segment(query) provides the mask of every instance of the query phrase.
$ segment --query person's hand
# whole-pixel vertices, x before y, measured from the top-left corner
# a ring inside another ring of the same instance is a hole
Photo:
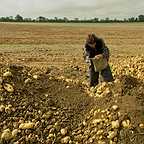
[[[96,54],[95,59],[99,59],[103,57],[103,55],[101,54],[98,55],[97,56]]]

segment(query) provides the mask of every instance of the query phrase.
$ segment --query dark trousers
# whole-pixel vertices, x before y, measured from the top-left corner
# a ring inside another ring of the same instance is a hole
[[[109,82],[113,81],[113,78],[111,70],[109,65],[106,67],[108,68],[106,68],[100,72],[95,72],[94,67],[93,65],[90,65],[89,70],[90,85],[91,86],[96,86],[99,82],[99,74],[100,76],[101,74],[103,81]]]

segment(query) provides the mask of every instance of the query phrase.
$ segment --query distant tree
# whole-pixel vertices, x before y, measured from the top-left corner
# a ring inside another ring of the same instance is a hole
[[[64,22],[68,22],[70,20],[66,17],[63,18]]]
[[[46,22],[47,19],[45,17],[41,16],[40,15],[37,19],[37,21],[42,22]]]
[[[0,20],[1,22],[5,22],[5,17],[1,17]]]
[[[110,22],[110,20],[107,16],[105,19],[105,22]]]
[[[13,16],[9,16],[9,20],[11,21],[15,21],[14,20]]]
[[[119,22],[117,23],[124,22],[144,22],[144,15],[140,15],[137,17],[131,17],[127,19],[125,18],[122,20],[115,18],[116,19],[111,19],[108,17],[107,17],[104,19],[100,19],[96,17],[88,19],[84,18],[86,19],[73,18],[75,19],[69,19],[66,17],[61,18],[55,17],[50,19],[46,18],[43,16],[39,16],[39,17],[35,19],[29,18],[23,18],[21,15],[17,14],[13,19],[13,16],[5,17],[0,17],[0,22],[14,22],[12,21],[21,22],[61,22],[59,23],[64,22],[69,22],[84,23],[98,23],[96,22],[102,23],[106,23],[106,22],[108,23],[117,22],[115,23]]]
[[[31,22],[34,21],[30,18],[24,18],[23,20],[26,22]]]
[[[54,17],[54,21],[58,22],[56,21],[58,21],[58,17]]]
[[[96,17],[91,21],[95,22],[99,22],[99,18],[96,18]]]
[[[140,22],[144,22],[144,15],[140,15],[139,14],[138,19]]]
[[[74,18],[74,22],[79,22],[79,18]]]
[[[102,23],[105,22],[105,19],[100,19],[101,24]]]
[[[135,22],[135,17],[132,17],[127,19],[129,20],[127,21],[131,22]]]
[[[128,22],[128,21],[125,17],[123,21],[124,22]]]
[[[18,14],[17,14],[15,18],[15,21],[20,22],[24,21],[23,20],[23,17]]]
[[[118,21],[116,17],[114,20],[114,22],[117,22]]]
[[[135,21],[136,22],[138,22],[138,18],[136,16]]]
[[[5,22],[10,22],[14,21],[12,16],[8,17],[2,17],[1,16],[0,21]]]

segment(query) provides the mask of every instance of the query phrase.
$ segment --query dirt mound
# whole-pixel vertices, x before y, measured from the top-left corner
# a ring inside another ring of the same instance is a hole
[[[87,96],[80,87],[71,85],[67,85],[67,83],[63,81],[57,80],[52,77],[50,77],[46,74],[38,73],[40,74],[34,74],[31,69],[26,67],[14,65],[9,66],[1,66],[1,91],[0,103],[1,101],[0,109],[1,117],[0,115],[1,126],[0,124],[1,130],[9,130],[12,132],[17,130],[15,137],[8,139],[2,138],[2,142],[14,143],[12,142],[16,141],[19,143],[60,143],[62,136],[60,132],[61,129],[64,128],[68,129],[69,136],[73,129],[75,129],[84,117],[87,112],[94,106],[94,98]],[[20,124],[31,123],[33,124],[30,128],[20,128]]]

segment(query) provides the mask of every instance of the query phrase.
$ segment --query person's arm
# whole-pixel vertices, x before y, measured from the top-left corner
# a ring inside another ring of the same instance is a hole
[[[106,60],[109,61],[109,50],[107,46],[105,45],[104,44],[103,53],[104,58],[108,59]]]
[[[88,46],[87,42],[83,48],[83,55],[84,59],[88,64],[89,62],[89,55],[90,57],[89,45]]]
[[[104,53],[103,51],[104,45],[103,39],[99,38],[98,40],[97,38],[96,45],[96,49],[99,54],[96,55],[95,58],[98,59],[102,58],[104,56],[103,52]]]
[[[101,38],[97,40],[96,43],[96,49],[97,47],[99,49],[99,53],[101,54],[97,55],[96,54],[96,59],[98,59],[102,57],[106,58],[108,62],[109,58],[109,50],[107,46],[105,44],[103,40],[103,38],[102,40]]]

